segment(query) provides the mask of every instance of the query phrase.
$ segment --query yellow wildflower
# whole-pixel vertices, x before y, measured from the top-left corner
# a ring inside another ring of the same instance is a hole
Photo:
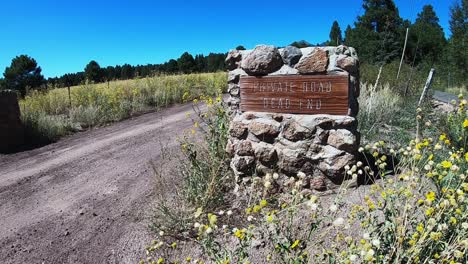
[[[442,233],[440,232],[431,232],[430,234],[430,238],[435,241],[441,240],[440,239],[442,235]]]
[[[258,213],[260,211],[262,207],[259,205],[255,205],[253,208],[253,212],[256,213]]]
[[[466,128],[468,127],[468,119],[465,119],[463,123],[463,127]]]
[[[266,200],[264,200],[264,199],[260,201],[260,206],[263,207],[267,206],[267,204],[268,204]]]
[[[295,240],[293,244],[291,245],[291,249],[294,249],[295,248],[299,245],[300,241],[299,240]]]
[[[217,216],[213,214],[209,213],[208,215],[208,219],[211,226],[217,225],[216,224],[217,220]]]
[[[185,101],[185,99],[186,101],[189,96],[189,93],[188,92],[184,92],[182,99]]]
[[[444,141],[446,138],[446,134],[445,133],[441,135],[440,135],[439,139],[440,141]]]
[[[426,213],[427,216],[429,216],[433,214],[434,212],[434,208],[431,207],[427,209],[425,213]]]
[[[420,225],[419,223],[416,229],[418,232],[422,233],[424,230],[424,226],[421,222]]]
[[[235,231],[234,234],[235,236],[241,240],[243,240],[245,237],[245,232],[246,230],[245,229],[239,230],[239,229]]]
[[[450,223],[454,225],[457,223],[457,219],[455,217],[451,217],[450,219]]]
[[[386,199],[387,195],[388,194],[384,191],[381,192],[381,197],[384,199]]]
[[[451,167],[452,165],[452,163],[448,161],[444,160],[445,161],[441,162],[441,166],[442,164],[443,168],[447,169]]]
[[[267,219],[268,224],[269,223],[273,222],[273,215],[271,214],[269,216],[268,214],[266,221]]]
[[[429,202],[433,202],[435,199],[435,193],[431,191],[432,192],[427,193],[426,196],[426,200]]]

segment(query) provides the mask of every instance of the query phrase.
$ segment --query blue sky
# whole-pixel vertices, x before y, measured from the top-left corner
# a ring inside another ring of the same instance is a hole
[[[239,44],[251,49],[257,44],[287,45],[293,41],[304,39],[312,43],[317,43],[327,40],[332,22],[337,19],[343,31],[348,24],[352,24],[357,16],[363,13],[361,0],[312,1],[308,0],[286,1],[199,1],[113,0],[81,0],[43,0],[27,1],[5,0],[0,5],[0,74],[10,64],[13,57],[22,54],[26,54],[36,59],[47,78],[70,72],[82,71],[87,63],[94,59],[102,66],[128,63],[134,65],[138,64],[159,63],[178,57],[186,50],[192,54],[215,52],[225,52]],[[433,4],[447,36],[449,33],[449,7],[454,0],[396,0],[401,16],[413,21],[424,4]]]

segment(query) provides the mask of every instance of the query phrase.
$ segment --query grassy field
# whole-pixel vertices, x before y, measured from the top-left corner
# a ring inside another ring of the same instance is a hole
[[[53,89],[43,92],[33,91],[20,101],[21,115],[27,131],[30,145],[47,143],[56,140],[65,135],[82,129],[120,120],[127,118],[137,113],[154,110],[187,100],[199,97],[200,95],[215,96],[223,92],[226,88],[227,77],[224,72],[214,73],[164,76],[96,84],[87,84],[70,88],[70,97],[66,88]]]

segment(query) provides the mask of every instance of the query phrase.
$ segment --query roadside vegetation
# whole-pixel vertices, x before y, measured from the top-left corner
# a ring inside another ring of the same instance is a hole
[[[456,1],[451,10],[450,27],[452,34],[447,40],[431,5],[424,6],[415,23],[402,19],[393,1],[363,0],[364,15],[358,17],[354,27],[348,26],[343,39],[338,23],[333,23],[329,41],[323,45],[338,45],[342,43],[357,48],[361,63],[361,87],[359,121],[359,129],[362,135],[359,162],[345,166],[346,173],[351,180],[330,193],[317,193],[302,189],[302,180],[307,176],[300,172],[285,183],[277,172],[239,182],[221,168],[230,162],[223,152],[212,152],[204,147],[225,138],[227,131],[220,129],[213,134],[201,129],[224,119],[223,104],[209,102],[208,109],[207,120],[200,118],[194,119],[194,128],[185,134],[199,137],[185,137],[181,142],[182,161],[189,165],[178,168],[178,173],[184,180],[177,193],[178,206],[171,206],[163,200],[157,202],[152,226],[156,238],[145,247],[145,257],[139,263],[359,263],[467,263],[468,234],[467,193],[468,156],[466,149],[468,133],[468,116],[466,94],[466,58],[463,54],[466,43],[466,1]],[[436,111],[428,100],[418,107],[418,100],[430,68],[437,68],[432,88],[459,94],[459,100],[452,103],[452,111]],[[402,52],[406,28],[409,32],[408,49]],[[218,186],[215,197],[205,186]],[[273,192],[280,184],[288,191],[280,193]],[[300,47],[311,46],[305,41],[292,43]],[[403,62],[400,70],[400,59],[403,53]],[[193,104],[201,104],[197,98]]]
[[[215,96],[225,91],[226,73],[216,73],[177,75],[166,75],[130,80],[96,84],[87,84],[71,87],[69,96],[67,88],[39,91],[35,90],[30,92],[19,102],[23,121],[31,144],[39,144],[54,141],[67,134],[87,128],[97,126],[124,119],[136,114],[159,109],[189,99],[198,97],[203,94]]]
[[[254,177],[248,184],[236,183],[228,169],[229,159],[222,148],[226,142],[228,121],[223,103],[207,97],[194,100],[194,109],[200,109],[200,101],[209,106],[192,118],[194,128],[187,131],[180,143],[184,164],[178,170],[184,181],[177,193],[183,206],[172,207],[163,201],[158,201],[152,227],[156,238],[145,249],[147,257],[139,263],[436,263],[467,263],[468,227],[467,200],[465,196],[467,191],[468,155],[465,150],[468,136],[468,123],[467,102],[461,94],[453,112],[435,114],[430,107],[416,108],[415,100],[396,96],[389,84],[377,87],[363,84],[360,121],[369,123],[359,128],[366,138],[359,151],[363,157],[358,163],[346,165],[347,175],[369,184],[357,188],[346,183],[331,194],[312,193],[301,188],[304,174],[300,173],[289,181],[284,194],[271,191],[280,183],[276,172],[262,177]],[[387,121],[409,118],[396,124],[410,131],[402,137],[378,132]],[[416,126],[418,122],[423,125],[417,138]],[[379,135],[387,138],[379,141]]]

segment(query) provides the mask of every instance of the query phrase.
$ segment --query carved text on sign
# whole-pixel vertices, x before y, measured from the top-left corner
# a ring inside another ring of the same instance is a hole
[[[327,114],[346,115],[348,112],[348,95],[349,79],[348,75],[305,75],[297,76],[288,75],[286,76],[246,77],[241,77],[240,81],[241,97],[241,111],[273,112],[299,114]]]

